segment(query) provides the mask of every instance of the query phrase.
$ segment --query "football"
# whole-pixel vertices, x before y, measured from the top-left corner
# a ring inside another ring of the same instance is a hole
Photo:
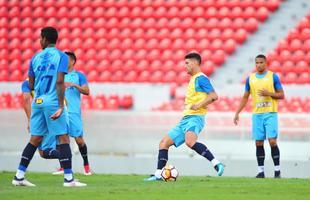
[[[179,173],[177,169],[176,170],[175,166],[171,165],[166,165],[162,170],[161,175],[162,179],[166,181],[176,181],[179,175]]]

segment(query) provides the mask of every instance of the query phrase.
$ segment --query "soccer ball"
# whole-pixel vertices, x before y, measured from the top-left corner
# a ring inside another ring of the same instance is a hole
[[[162,179],[166,181],[176,181],[178,176],[179,176],[179,172],[178,171],[175,167],[176,166],[170,165],[166,165],[162,170],[161,175]]]

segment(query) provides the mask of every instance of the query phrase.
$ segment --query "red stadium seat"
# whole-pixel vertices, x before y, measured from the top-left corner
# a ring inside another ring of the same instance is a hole
[[[121,98],[120,103],[120,107],[126,109],[130,109],[133,105],[133,96],[129,94],[127,95],[125,95]]]
[[[250,32],[254,32],[258,27],[258,23],[256,19],[254,18],[250,18],[248,19],[247,19],[245,24],[244,26],[246,30]]]
[[[286,74],[287,73],[293,72],[293,71],[295,67],[295,66],[294,62],[290,61],[285,61],[283,64],[282,72]]]
[[[289,84],[295,83],[297,79],[297,77],[296,73],[290,72],[284,77],[284,83]]]
[[[267,8],[265,7],[260,7],[256,13],[256,18],[262,22],[266,20],[268,18],[269,12]]]
[[[242,14],[241,17],[245,19],[254,18],[256,14],[256,12],[259,12],[253,7],[247,7]]]
[[[302,72],[299,76],[295,81],[297,82],[295,83],[304,84],[310,84],[310,76],[309,72]]]
[[[136,82],[138,74],[137,76],[137,72],[132,70],[133,71],[129,71],[124,78],[124,81],[127,82]]]
[[[141,73],[137,79],[137,82],[149,82],[150,80],[150,78],[151,76],[149,71],[145,71],[141,72]]]

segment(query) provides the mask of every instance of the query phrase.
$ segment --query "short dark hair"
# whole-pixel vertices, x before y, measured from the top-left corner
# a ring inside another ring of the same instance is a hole
[[[42,29],[41,30],[41,35],[42,37],[48,39],[46,40],[52,44],[56,44],[58,38],[58,34],[57,30],[53,27],[46,27]]]
[[[256,56],[255,59],[260,58],[264,58],[262,59],[267,60],[266,56],[262,54],[260,54]]]
[[[188,53],[185,57],[185,59],[194,59],[198,61],[199,65],[201,64],[201,58],[200,54],[193,52],[192,53]]]
[[[71,58],[74,60],[74,65],[76,62],[76,54],[75,56],[74,52],[72,52],[66,51],[65,54],[66,54]]]

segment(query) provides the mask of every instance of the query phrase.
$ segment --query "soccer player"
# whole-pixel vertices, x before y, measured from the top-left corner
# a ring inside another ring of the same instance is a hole
[[[199,135],[205,124],[205,115],[207,112],[207,106],[217,100],[218,97],[208,77],[202,73],[200,68],[201,62],[201,56],[197,53],[190,53],[185,56],[185,67],[187,72],[191,77],[187,89],[185,100],[185,106],[183,112],[183,117],[179,123],[173,128],[169,132],[159,143],[159,149],[157,167],[155,174],[144,180],[147,181],[152,181],[161,180],[161,171],[168,161],[168,150],[173,144],[176,148],[184,143],[193,150],[210,161],[213,165],[219,177],[224,173],[224,165],[217,160],[205,145],[197,141]]]
[[[44,135],[49,134],[59,138],[60,145],[59,152],[59,160],[64,170],[64,181],[63,186],[67,187],[86,186],[86,184],[74,180],[72,169],[71,152],[67,127],[66,117],[67,113],[64,109],[64,95],[65,91],[64,78],[68,70],[68,56],[56,48],[55,45],[58,38],[58,33],[56,29],[52,27],[46,27],[41,30],[40,42],[42,49],[42,51],[38,53],[31,59],[28,74],[30,90],[34,90],[35,94],[31,107],[30,128],[31,137],[29,142],[24,149],[19,166],[12,182],[13,185],[18,186],[36,186],[25,179],[25,172],[37,148],[41,143]]]
[[[69,135],[75,139],[84,162],[84,175],[91,175],[88,159],[87,151],[87,147],[85,142],[83,138],[83,127],[81,113],[81,94],[85,95],[89,95],[89,89],[87,80],[84,74],[75,70],[74,66],[76,62],[76,55],[72,52],[65,52],[69,57],[69,70],[68,68],[69,73],[65,75],[65,84],[66,88],[65,95],[66,100],[68,109],[69,125]],[[63,173],[63,169],[61,168],[57,171],[52,174],[59,174]]]
[[[45,134],[47,135],[44,135],[41,143],[38,147],[39,153],[42,158],[49,159],[59,159],[59,153],[56,149],[56,137],[50,134]],[[34,96],[32,91],[30,89],[28,80],[25,80],[22,84],[23,105],[24,110],[27,117],[27,129],[29,132],[29,125],[31,113],[31,101],[33,97]]]
[[[267,137],[271,148],[271,154],[275,167],[274,178],[281,178],[280,171],[280,154],[279,149],[277,144],[278,130],[278,99],[284,99],[284,92],[280,81],[278,76],[274,73],[268,70],[267,71],[266,57],[263,55],[257,55],[255,59],[256,68],[257,72],[250,75],[246,80],[245,92],[238,108],[235,114],[234,121],[235,125],[237,125],[239,121],[239,114],[246,105],[250,94],[251,94],[252,98],[252,113],[253,111],[252,120],[252,134],[253,138],[256,142],[256,154],[258,166],[258,173],[256,178],[265,178],[264,167],[265,152],[264,149],[264,141]]]

